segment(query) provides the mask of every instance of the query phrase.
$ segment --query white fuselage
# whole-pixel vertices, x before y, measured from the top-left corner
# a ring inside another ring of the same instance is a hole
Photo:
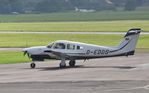
[[[48,55],[51,57],[49,58],[56,59],[60,59],[60,55],[59,57],[58,55],[53,53],[54,52],[44,52],[47,51],[52,51],[67,55],[67,56],[74,57],[74,59],[85,59],[96,58],[107,57],[117,55],[121,53],[123,53],[123,51],[110,52],[118,49],[118,47],[112,47],[100,46],[89,44],[76,42],[68,41],[64,41],[60,40],[62,41],[57,41],[53,43],[53,47],[52,45],[49,49],[48,46],[42,46],[27,48],[22,51],[29,51],[27,52],[31,55]],[[62,43],[66,46],[65,47],[64,49],[55,48],[54,46],[58,43]],[[71,45],[75,46],[73,47],[75,48],[71,49],[67,48],[68,44]]]

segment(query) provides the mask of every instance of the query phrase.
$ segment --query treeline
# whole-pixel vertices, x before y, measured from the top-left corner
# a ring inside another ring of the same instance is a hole
[[[89,9],[87,10],[92,9],[98,11],[100,10],[113,9],[113,5],[108,4],[104,1],[106,0],[42,0],[42,1],[38,3],[35,7],[35,11],[46,12],[53,12],[66,11],[75,10],[76,6],[78,9]]]
[[[116,10],[118,6],[119,7],[123,7],[123,10],[126,11],[132,11],[136,9],[136,7],[144,5],[149,3],[149,0],[0,0],[0,14],[15,13],[43,13],[58,12],[71,11],[76,9],[74,8],[90,10],[91,9],[96,11],[107,10]]]
[[[4,14],[13,12],[17,12],[21,13],[24,12],[23,7],[23,3],[19,0],[0,0],[0,14]]]

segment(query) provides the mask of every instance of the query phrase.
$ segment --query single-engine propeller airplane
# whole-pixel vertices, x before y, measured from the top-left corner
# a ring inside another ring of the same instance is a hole
[[[38,61],[43,61],[46,59],[52,59],[61,60],[60,64],[59,65],[60,68],[65,68],[66,66],[66,60],[69,60],[69,65],[70,67],[74,67],[76,63],[76,60],[85,60],[97,58],[115,57],[120,56],[127,56],[134,55],[136,46],[141,30],[142,29],[136,28],[135,29],[131,29],[127,32],[122,41],[118,46],[113,47],[105,46],[101,46],[90,44],[83,43],[70,41],[62,40],[56,41],[52,43],[51,43],[47,46],[40,46],[27,48],[23,49],[24,55],[26,55],[27,54],[32,60],[33,61],[30,66],[32,67],[30,68],[35,68],[36,64],[33,62]]]

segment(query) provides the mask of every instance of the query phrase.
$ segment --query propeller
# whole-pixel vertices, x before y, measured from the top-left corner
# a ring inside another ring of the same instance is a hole
[[[31,58],[30,54],[26,51],[25,50],[23,55],[26,56],[27,54],[28,58]]]

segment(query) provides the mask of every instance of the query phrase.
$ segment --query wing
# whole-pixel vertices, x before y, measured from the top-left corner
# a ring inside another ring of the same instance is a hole
[[[51,50],[47,50],[43,52],[47,53],[51,53],[61,58],[64,58],[71,59],[71,56],[70,56],[65,53],[55,51]]]

